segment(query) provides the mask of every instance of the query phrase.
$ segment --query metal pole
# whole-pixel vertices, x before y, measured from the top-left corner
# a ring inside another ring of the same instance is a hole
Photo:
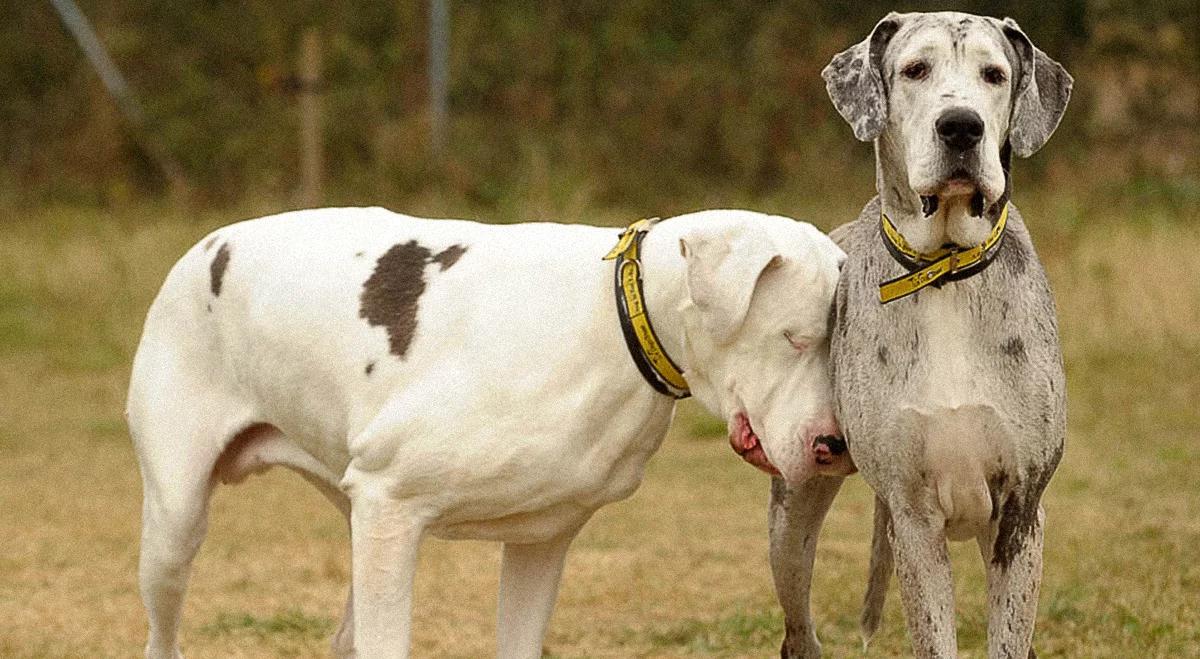
[[[430,132],[431,150],[436,161],[441,161],[445,151],[447,135],[448,60],[449,56],[448,38],[449,34],[449,0],[430,0],[428,67],[430,106]]]
[[[131,126],[133,139],[156,164],[166,177],[176,197],[182,200],[188,196],[188,186],[182,168],[162,145],[148,135],[145,129],[146,119],[142,108],[133,96],[125,79],[106,51],[86,17],[73,0],[50,0],[68,30],[73,36],[100,77],[102,82]]]
[[[103,83],[129,121],[140,128],[145,122],[144,114],[140,106],[133,97],[123,76],[109,56],[85,17],[73,0],[50,0],[62,19],[67,28],[72,34],[99,75]]]

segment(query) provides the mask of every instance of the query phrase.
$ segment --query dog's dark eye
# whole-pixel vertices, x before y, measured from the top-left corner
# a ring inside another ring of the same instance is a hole
[[[911,80],[922,80],[928,75],[929,69],[928,64],[923,61],[916,61],[908,64],[901,69],[901,74],[905,77]]]
[[[982,71],[982,77],[988,84],[997,85],[1004,83],[1007,79],[1004,71],[1000,68],[996,66],[987,66]]]

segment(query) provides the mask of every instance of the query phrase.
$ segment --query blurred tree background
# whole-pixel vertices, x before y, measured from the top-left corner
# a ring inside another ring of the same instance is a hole
[[[428,3],[388,2],[81,0],[80,4],[146,110],[146,132],[180,162],[195,203],[228,207],[251,199],[296,206],[300,159],[295,88],[297,55],[305,29],[321,31],[327,203],[383,204],[401,210],[425,198],[453,198],[502,216],[533,188],[555,209],[618,206],[656,214],[771,197],[834,198],[870,190],[871,150],[855,143],[826,97],[820,71],[834,53],[859,40],[887,10],[953,9],[1016,18],[1037,45],[1064,63],[1076,78],[1075,96],[1061,129],[1046,151],[1021,168],[1021,183],[1075,194],[1093,204],[1162,202],[1191,217],[1200,203],[1200,4],[1193,0],[1031,0],[904,4],[867,0],[854,3],[552,0],[450,1],[449,140],[444,159],[430,157],[427,69]],[[164,198],[169,188],[48,2],[8,2],[0,32],[0,204],[13,208],[47,203],[116,206]]]

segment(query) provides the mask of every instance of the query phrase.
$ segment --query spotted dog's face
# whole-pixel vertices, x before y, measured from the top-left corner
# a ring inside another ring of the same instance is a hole
[[[1009,131],[1015,62],[1012,47],[997,28],[981,18],[953,14],[916,17],[901,26],[882,59],[882,71],[889,94],[890,109],[885,132],[903,155],[909,187],[919,195],[945,197],[980,194],[988,207],[1003,195],[1006,181],[999,154]]]
[[[1036,49],[1014,21],[949,12],[922,14],[890,14],[879,23],[866,40],[837,55],[823,72],[833,104],[853,127],[859,140],[879,140],[888,152],[897,156],[888,166],[898,169],[891,178],[907,183],[912,192],[924,198],[979,196],[978,208],[992,205],[1006,190],[1006,148],[1025,158],[1043,145],[1058,124],[1069,97],[1072,79],[1060,65]]]
[[[695,398],[727,421],[734,450],[750,463],[769,473],[780,473],[789,480],[802,481],[818,473],[848,473],[854,469],[833,416],[829,361],[829,315],[844,254],[829,238],[810,225],[784,218],[720,211],[703,228],[682,238],[680,248],[687,262],[689,299],[680,309],[686,338],[687,380]]]

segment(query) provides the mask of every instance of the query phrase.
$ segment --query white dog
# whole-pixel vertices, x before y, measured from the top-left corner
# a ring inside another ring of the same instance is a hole
[[[150,624],[147,657],[178,657],[177,630],[190,564],[205,534],[207,502],[216,481],[235,482],[275,464],[293,468],[320,489],[351,520],[353,585],[342,626],[334,638],[335,654],[399,658],[408,654],[415,557],[423,534],[504,542],[499,604],[498,655],[538,658],[569,543],[597,508],[631,495],[668,427],[677,397],[689,390],[711,411],[729,420],[746,460],[800,483],[818,472],[848,472],[849,456],[831,458],[813,447],[838,442],[827,369],[829,312],[843,253],[812,225],[741,211],[709,211],[682,216],[622,233],[617,263],[602,260],[620,236],[614,229],[546,224],[504,226],[416,219],[380,209],[326,209],[283,214],[223,227],[196,245],[174,267],[150,309],[133,368],[127,414],[145,485],[140,582]],[[624,288],[614,288],[614,267],[622,268]],[[634,319],[625,335],[618,308]]]

